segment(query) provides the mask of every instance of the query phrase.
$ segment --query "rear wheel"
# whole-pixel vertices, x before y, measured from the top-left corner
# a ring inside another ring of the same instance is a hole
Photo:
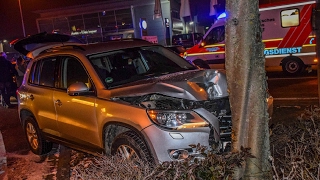
[[[41,155],[45,154],[51,151],[52,149],[52,142],[49,142],[45,140],[44,139],[41,135],[41,133],[37,123],[36,122],[33,117],[28,117],[25,122],[24,128],[25,136],[26,134],[28,144],[31,150],[34,154]]]
[[[292,56],[293,57],[287,57],[283,59],[282,64],[282,69],[286,74],[295,75],[296,75],[302,72],[305,66],[303,62],[302,62],[300,58]]]
[[[154,161],[148,148],[146,144],[137,134],[132,131],[127,131],[117,136],[114,140],[112,144],[111,151],[112,155],[118,154],[125,159],[134,161],[140,159],[145,162],[154,163]]]

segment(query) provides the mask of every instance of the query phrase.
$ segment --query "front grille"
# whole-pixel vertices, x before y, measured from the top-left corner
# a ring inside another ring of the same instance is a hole
[[[220,113],[226,114],[230,114],[230,106],[229,99],[227,98],[220,98],[222,99],[218,99],[207,101],[203,101],[203,108],[210,112],[216,116],[218,116],[222,114]]]
[[[226,151],[225,148],[231,149],[229,148],[231,147],[225,147],[226,143],[229,146],[231,141],[232,123],[231,114],[229,100],[228,98],[223,98],[223,99],[207,101],[206,100],[203,107],[214,115],[218,117],[219,121],[220,131],[220,140],[223,146],[224,146],[222,150],[222,151]],[[214,132],[213,127],[210,126],[209,145],[213,146],[216,142],[214,138]]]
[[[220,139],[222,142],[231,141],[232,122],[231,115],[227,115],[219,117],[220,131]]]

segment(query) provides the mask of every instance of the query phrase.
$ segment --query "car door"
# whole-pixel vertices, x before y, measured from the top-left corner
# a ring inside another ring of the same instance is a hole
[[[46,58],[33,62],[28,79],[28,87],[29,87],[27,95],[26,101],[22,102],[25,106],[30,108],[34,115],[40,128],[43,132],[57,136],[59,136],[59,132],[57,130],[56,116],[55,107],[53,101],[53,94],[55,87],[55,69],[57,61],[56,57],[50,57]]]
[[[57,90],[53,94],[53,98],[55,105],[56,109],[58,126],[61,136],[64,140],[71,141],[77,145],[81,145],[85,144],[94,146],[99,144],[99,139],[97,127],[98,127],[95,114],[96,98],[92,86],[92,82],[87,72],[81,62],[77,58],[65,56],[60,58],[59,75],[60,79],[59,81]],[[92,93],[88,95],[71,96],[67,94],[67,88],[72,84],[78,82],[82,82],[86,84]]]

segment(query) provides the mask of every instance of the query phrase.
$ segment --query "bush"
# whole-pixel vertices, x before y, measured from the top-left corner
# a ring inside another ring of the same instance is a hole
[[[302,114],[292,123],[282,124],[278,124],[272,129],[270,137],[271,149],[272,157],[270,157],[274,175],[274,179],[315,179],[319,180],[320,172],[320,138],[320,109],[317,107],[310,107]]]
[[[216,154],[212,152],[206,152],[206,148],[196,144],[196,149],[201,152],[204,157],[205,158],[192,160],[191,158],[183,161],[179,161],[165,162],[160,164],[155,167],[150,166],[141,162],[138,165],[132,161],[127,161],[119,156],[106,156],[96,157],[88,154],[74,153],[73,157],[72,166],[75,165],[72,169],[72,180],[79,180],[102,179],[107,180],[134,180],[132,179],[141,180],[151,180],[155,179],[164,180],[171,180],[196,179],[202,180],[215,179],[232,179],[233,168],[241,166],[245,159],[247,157],[251,156],[248,149],[242,148],[242,151],[238,153],[234,153]],[[78,156],[82,154],[81,157]]]
[[[232,179],[233,171],[234,167],[240,167],[247,157],[252,157],[248,148],[242,148],[240,153],[231,153],[217,154],[213,152],[207,152],[205,147],[198,145],[191,145],[203,154],[204,158],[195,160],[189,159],[182,161],[165,162],[154,167],[142,162],[135,163],[131,161],[127,161],[118,156],[105,156],[97,157],[90,155],[73,151],[73,161],[71,162],[72,170],[72,180],[93,180],[98,179],[111,180],[149,180],[153,179],[162,180],[182,180],[186,179],[197,180],[222,179]],[[311,107],[290,123],[285,122],[274,125],[270,132],[270,143],[271,151],[270,162],[272,166],[273,174],[273,179],[279,180],[282,179],[295,180],[295,179],[320,180],[320,108],[316,107]]]

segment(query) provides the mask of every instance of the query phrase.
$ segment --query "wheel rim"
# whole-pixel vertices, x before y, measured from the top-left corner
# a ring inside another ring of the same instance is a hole
[[[293,73],[297,72],[299,68],[299,64],[298,63],[294,61],[289,61],[291,62],[288,62],[286,66],[286,70],[291,73]]]
[[[125,159],[130,160],[137,159],[139,158],[135,150],[132,148],[126,145],[122,145],[118,147],[117,152]]]
[[[33,149],[37,149],[39,144],[38,142],[38,138],[36,130],[34,126],[32,125],[34,124],[28,123],[27,122],[26,130],[28,141],[30,145]]]

